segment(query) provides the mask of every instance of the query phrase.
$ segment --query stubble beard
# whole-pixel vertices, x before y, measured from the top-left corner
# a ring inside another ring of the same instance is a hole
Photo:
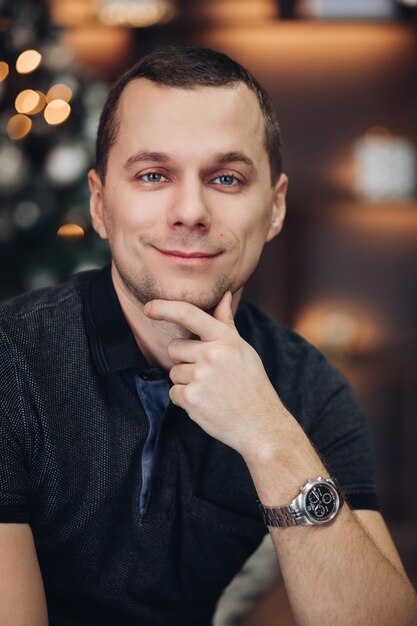
[[[127,289],[137,302],[143,305],[154,299],[175,300],[188,302],[201,309],[207,312],[212,312],[220,301],[225,292],[229,289],[235,290],[232,286],[230,276],[223,274],[217,277],[215,284],[209,289],[206,289],[197,293],[194,290],[183,288],[168,290],[158,283],[158,281],[149,269],[145,267],[135,271],[130,268],[126,268],[123,263],[112,254],[113,261],[119,275]]]
[[[129,294],[142,306],[151,300],[158,299],[182,301],[188,302],[208,313],[212,314],[217,305],[227,290],[234,293],[244,285],[249,276],[245,277],[238,285],[234,285],[232,277],[228,274],[220,274],[211,288],[207,288],[197,293],[195,289],[173,289],[169,291],[161,285],[148,267],[131,268],[119,257],[111,243],[112,224],[108,217],[107,211],[104,212],[105,222],[112,259],[117,271]],[[183,239],[188,242],[189,236]]]

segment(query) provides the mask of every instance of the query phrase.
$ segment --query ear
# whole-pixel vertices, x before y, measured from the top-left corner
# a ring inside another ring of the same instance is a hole
[[[274,188],[273,197],[273,202],[270,227],[267,233],[265,241],[268,242],[272,240],[282,229],[286,211],[286,196],[288,184],[288,177],[282,173]]]
[[[88,173],[88,180],[90,192],[90,213],[93,227],[99,236],[103,239],[108,239],[103,217],[103,184],[96,170],[92,168]]]

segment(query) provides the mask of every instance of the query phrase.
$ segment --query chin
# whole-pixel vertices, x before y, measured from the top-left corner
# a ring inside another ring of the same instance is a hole
[[[159,298],[168,300],[175,301],[187,302],[205,311],[210,312],[215,309],[215,308],[223,295],[224,292],[219,295],[210,295],[183,293],[172,293],[172,292],[165,295],[160,295]]]
[[[115,263],[118,273],[127,290],[135,297],[137,301],[143,304],[155,299],[187,302],[205,311],[209,312],[213,310],[217,305],[226,291],[232,288],[230,275],[224,274],[219,275],[215,281],[206,285],[202,284],[194,284],[179,280],[172,279],[171,283],[167,282],[166,276],[164,281],[159,281],[147,268],[143,268],[138,272],[133,271],[126,268],[120,263],[113,259]]]

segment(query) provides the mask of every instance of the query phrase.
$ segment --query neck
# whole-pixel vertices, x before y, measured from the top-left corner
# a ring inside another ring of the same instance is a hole
[[[112,265],[112,278],[114,287],[121,306],[122,312],[132,331],[139,348],[150,365],[162,367],[168,370],[172,369],[173,363],[168,354],[168,345],[172,340],[177,338],[188,339],[194,337],[188,330],[181,326],[170,322],[153,320],[143,314],[143,309],[144,305],[136,299],[126,287],[113,263]],[[233,312],[235,313],[240,299],[242,288],[233,295]]]
[[[173,365],[168,355],[168,345],[175,338],[189,338],[191,334],[187,330],[177,325],[163,321],[154,321],[144,315],[143,310],[144,305],[135,298],[126,287],[113,263],[112,266],[112,278],[114,287],[121,306],[122,312],[132,331],[139,348],[150,365],[162,367],[169,370]]]

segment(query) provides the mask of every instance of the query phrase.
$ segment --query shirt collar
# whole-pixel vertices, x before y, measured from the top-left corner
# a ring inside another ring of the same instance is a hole
[[[93,361],[99,373],[103,375],[125,369],[136,368],[140,376],[146,379],[153,379],[167,377],[167,372],[161,368],[150,366],[138,346],[132,331],[123,314],[113,283],[111,275],[111,266],[108,265],[102,269],[95,272],[84,295],[83,312],[84,322]]]

